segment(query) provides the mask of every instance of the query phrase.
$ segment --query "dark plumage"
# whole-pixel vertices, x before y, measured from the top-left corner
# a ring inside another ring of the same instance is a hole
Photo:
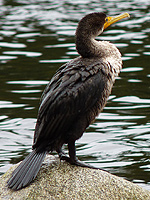
[[[86,129],[93,121],[98,114],[102,111],[111,92],[115,78],[118,74],[122,66],[121,55],[117,48],[111,43],[103,41],[99,42],[95,40],[95,37],[102,33],[104,28],[114,22],[111,17],[106,17],[105,13],[93,13],[84,17],[79,23],[76,33],[76,47],[80,56],[67,63],[60,67],[47,86],[43,93],[37,119],[34,137],[33,150],[14,171],[11,178],[8,181],[8,187],[17,190],[29,184],[36,176],[41,166],[43,160],[47,152],[57,151],[59,157],[75,165],[91,167],[91,166],[83,163],[76,158],[75,145],[75,141],[80,138]],[[61,150],[63,144],[68,144],[69,154],[68,158]],[[117,21],[130,15],[126,14],[120,18],[112,18]]]

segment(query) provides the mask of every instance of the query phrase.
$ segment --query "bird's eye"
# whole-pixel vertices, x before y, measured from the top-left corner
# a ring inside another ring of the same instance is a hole
[[[106,22],[108,22],[108,18],[106,16],[105,21]]]

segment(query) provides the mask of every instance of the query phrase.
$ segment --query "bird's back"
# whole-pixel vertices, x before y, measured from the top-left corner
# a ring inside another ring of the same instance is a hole
[[[67,143],[66,139],[71,129],[73,124],[75,125],[79,119],[82,120],[86,118],[87,123],[84,123],[84,131],[89,124],[93,121],[98,114],[103,108],[111,91],[114,81],[114,75],[109,68],[111,68],[110,63],[105,62],[100,59],[91,59],[79,57],[62,66],[53,77],[50,82],[47,86],[43,93],[40,107],[35,131],[33,148],[34,148],[42,152],[45,147],[48,151],[56,150],[57,146]],[[82,134],[77,134],[76,139],[82,136]]]

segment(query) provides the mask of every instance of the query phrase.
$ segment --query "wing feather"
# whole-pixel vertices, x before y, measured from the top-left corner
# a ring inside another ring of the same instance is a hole
[[[102,96],[105,86],[106,88],[107,77],[103,75],[97,66],[92,70],[91,68],[91,73],[86,70],[86,66],[80,66],[73,68],[72,70],[73,66],[67,67],[59,70],[49,83],[44,92],[42,98],[41,106],[40,106],[34,138],[34,143],[33,148],[44,148],[45,142],[48,146],[63,135],[70,127],[72,123],[75,123],[78,118],[82,115],[88,113],[96,103]]]

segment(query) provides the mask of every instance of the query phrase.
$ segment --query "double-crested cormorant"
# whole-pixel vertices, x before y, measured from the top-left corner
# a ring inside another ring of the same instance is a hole
[[[42,162],[45,157],[47,152],[51,152],[55,150],[59,154],[60,159],[65,160],[75,165],[82,166],[91,167],[91,166],[80,161],[76,158],[75,141],[81,137],[86,129],[93,121],[98,114],[102,111],[111,92],[115,78],[119,73],[122,66],[121,54],[117,48],[112,44],[106,41],[96,41],[95,37],[101,34],[105,28],[125,17],[129,17],[128,13],[123,14],[116,17],[107,17],[104,13],[98,12],[100,13],[91,13],[82,18],[78,25],[76,32],[76,48],[80,56],[61,66],[51,80],[47,86],[43,93],[36,124],[34,136],[33,151],[29,154],[13,172],[11,177],[8,181],[8,187],[17,190],[27,186],[36,176],[42,164]],[[61,151],[62,147],[64,143],[68,144],[69,156],[67,156]]]

